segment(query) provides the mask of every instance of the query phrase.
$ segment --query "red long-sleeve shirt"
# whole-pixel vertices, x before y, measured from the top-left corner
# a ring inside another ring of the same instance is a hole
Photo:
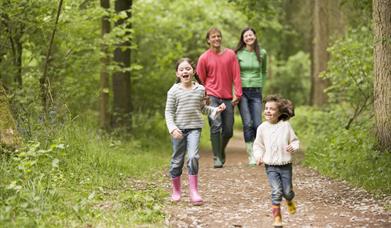
[[[240,74],[240,67],[237,58],[233,50],[227,48],[222,53],[218,54],[214,52],[209,49],[201,55],[198,61],[196,70],[198,75],[200,79],[203,83],[206,89],[208,95],[216,96],[216,97],[224,99],[231,99],[233,98],[232,94],[233,86],[236,97],[240,98],[242,95],[242,90]]]

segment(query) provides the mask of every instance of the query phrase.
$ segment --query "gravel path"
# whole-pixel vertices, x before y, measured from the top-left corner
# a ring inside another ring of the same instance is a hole
[[[253,167],[248,167],[244,144],[241,136],[235,136],[228,145],[226,165],[221,169],[213,169],[212,155],[211,151],[201,151],[199,180],[199,191],[205,202],[202,206],[192,206],[189,202],[187,183],[187,170],[184,170],[182,185],[183,189],[182,200],[176,204],[169,202],[165,209],[167,216],[165,223],[167,227],[216,227],[220,228],[231,227],[272,227],[270,190],[263,166]],[[283,223],[285,227],[391,227],[391,211],[386,211],[383,205],[391,205],[391,196],[385,196],[381,199],[375,199],[369,194],[363,190],[354,188],[343,182],[336,181],[322,176],[311,170],[300,165],[299,162],[295,161],[293,171],[294,178],[293,182],[296,195],[295,200],[297,204],[297,212],[294,216],[287,213],[285,205],[282,206]],[[167,176],[166,189],[170,191],[169,180]],[[297,153],[296,160],[301,156]]]

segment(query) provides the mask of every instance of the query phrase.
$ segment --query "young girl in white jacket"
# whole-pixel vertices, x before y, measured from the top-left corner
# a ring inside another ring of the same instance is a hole
[[[274,221],[273,226],[282,226],[282,221],[280,205],[283,197],[287,201],[288,212],[293,215],[296,211],[296,206],[293,200],[295,194],[294,194],[292,186],[292,154],[299,149],[299,141],[288,120],[294,116],[294,108],[292,102],[275,95],[266,96],[265,103],[264,116],[266,121],[261,124],[258,128],[256,137],[253,148],[255,157],[258,165],[265,164],[265,167],[271,189],[272,210]]]

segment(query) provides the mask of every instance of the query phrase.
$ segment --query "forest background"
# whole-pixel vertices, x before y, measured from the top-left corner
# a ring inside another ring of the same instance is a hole
[[[175,61],[185,55],[195,60],[208,48],[205,39],[206,31],[213,26],[222,29],[224,47],[234,48],[238,42],[241,30],[248,25],[255,28],[261,46],[267,50],[269,58],[268,73],[264,95],[278,93],[292,100],[296,106],[296,117],[291,121],[304,146],[304,164],[334,178],[342,179],[380,196],[391,195],[391,159],[390,68],[390,26],[382,18],[390,18],[390,3],[384,0],[272,0],[199,0],[195,1],[175,0],[94,1],[90,0],[0,0],[0,182],[0,226],[55,226],[76,227],[84,225],[118,226],[125,224],[160,224],[166,215],[161,211],[168,194],[156,186],[156,181],[164,181],[170,155],[170,138],[165,126],[164,111],[166,92],[175,81]],[[209,147],[207,127],[203,132],[202,146]],[[236,126],[240,129],[240,118],[236,116]]]

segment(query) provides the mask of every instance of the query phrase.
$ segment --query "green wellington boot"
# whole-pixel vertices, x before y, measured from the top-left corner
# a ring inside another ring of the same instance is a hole
[[[221,134],[219,133],[211,133],[210,135],[212,147],[212,149],[214,157],[214,168],[222,168],[224,163],[223,160],[221,153],[222,143]]]
[[[254,156],[253,153],[253,142],[248,142],[244,143],[246,144],[246,149],[248,157],[248,163],[250,166],[254,166],[256,165],[256,161]]]

